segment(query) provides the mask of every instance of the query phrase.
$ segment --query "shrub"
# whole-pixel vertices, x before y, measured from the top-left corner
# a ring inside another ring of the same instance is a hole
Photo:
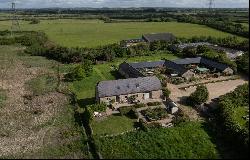
[[[137,119],[139,116],[135,108],[132,108],[126,115],[133,119]]]
[[[91,76],[91,75],[93,71],[93,67],[91,61],[87,60],[86,59],[83,63],[83,64],[78,65],[74,68],[71,71],[71,72],[65,75],[65,79],[71,81],[73,81],[78,80],[78,81],[83,79],[83,78]]]
[[[120,107],[119,110],[119,111],[121,115],[125,115],[129,113],[131,109],[132,111],[133,107],[134,106],[122,106],[124,107]]]
[[[217,119],[220,121],[218,121],[222,126],[222,131],[223,137],[234,145],[239,149],[248,152],[249,146],[249,120],[243,119],[242,120],[242,116],[250,114],[246,111],[248,110],[249,112],[249,91],[248,89],[249,85],[247,84],[243,84],[245,85],[238,86],[234,91],[220,97],[218,106],[218,115]],[[239,111],[241,110],[245,110],[245,112]],[[245,107],[246,109],[242,108]]]
[[[94,112],[105,112],[107,108],[107,105],[105,103],[101,103],[99,104],[95,104],[87,106],[87,107],[93,111]]]
[[[142,103],[139,103],[132,106],[135,108],[139,108],[146,107],[146,105]]]
[[[31,24],[39,24],[40,22],[40,20],[35,18],[33,18],[30,23]]]
[[[165,88],[161,91],[163,91],[163,95],[167,98],[169,98],[169,97],[171,93],[171,91],[167,88]]]
[[[163,104],[160,102],[148,102],[147,105],[150,106],[157,106]]]
[[[147,117],[150,121],[154,121],[162,119],[168,117],[168,114],[166,110],[167,109],[161,108],[160,107],[158,108],[151,109],[151,108],[144,110],[141,111],[142,114]]]
[[[188,103],[193,106],[201,104],[207,101],[209,97],[209,93],[207,87],[203,85],[199,85],[201,86],[197,86],[196,91],[191,94],[188,99]]]

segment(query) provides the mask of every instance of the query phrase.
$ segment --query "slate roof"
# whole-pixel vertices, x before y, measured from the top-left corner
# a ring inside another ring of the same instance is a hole
[[[182,74],[186,72],[187,71],[184,67],[180,65],[175,63],[175,62],[167,60],[165,60],[164,66],[173,70],[179,74]]]
[[[129,63],[129,65],[137,69],[148,68],[155,68],[161,66],[163,66],[165,62],[166,61],[162,60],[160,61],[146,62],[131,63]]]
[[[127,74],[130,76],[128,77],[135,78],[140,77],[144,77],[144,75],[139,71],[135,68],[133,67],[129,64],[125,62],[121,64],[120,63],[119,70],[120,72],[121,70]]]
[[[146,34],[141,37],[146,40],[147,42],[162,41],[160,40],[166,41],[170,41],[175,40],[175,36],[171,33],[155,33],[151,34]]]
[[[215,68],[219,70],[223,71],[227,68],[229,68],[229,66],[225,64],[219,63],[209,59],[203,57],[202,56],[201,61],[200,63],[208,66],[211,67]]]
[[[222,63],[219,63],[212,60],[202,57],[197,57],[195,58],[191,58],[179,59],[172,61],[175,63],[181,65],[196,64],[203,64],[207,66],[215,68],[219,70],[223,71],[230,66],[227,65]]]
[[[189,58],[181,59],[173,60],[174,63],[182,65],[193,64],[199,64],[201,61],[201,57],[198,57],[194,58]]]
[[[117,80],[107,81],[101,81],[97,86],[97,93],[99,98],[114,96],[131,94],[136,93],[140,93],[154,91],[161,90],[162,88],[160,80],[155,76],[151,76],[153,77],[145,77],[133,78]]]

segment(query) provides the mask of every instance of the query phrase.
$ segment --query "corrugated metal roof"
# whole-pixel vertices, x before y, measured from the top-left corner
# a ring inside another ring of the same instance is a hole
[[[155,76],[151,76],[153,77],[148,77],[132,78],[119,80],[105,81],[99,82],[98,86],[97,84],[98,96],[99,98],[114,96],[131,94],[136,93],[148,92],[152,91],[161,90],[162,86],[160,80]]]
[[[142,36],[146,41],[151,42],[164,40],[162,41],[170,41],[175,40],[175,36],[171,33],[155,33],[151,34],[146,34]]]

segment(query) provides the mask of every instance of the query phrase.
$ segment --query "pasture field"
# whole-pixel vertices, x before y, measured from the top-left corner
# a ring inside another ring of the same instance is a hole
[[[222,37],[230,36],[231,34],[223,32],[210,28],[206,26],[194,24],[173,22],[139,22],[109,23],[105,23],[99,20],[82,20],[64,19],[59,20],[43,20],[38,24],[29,24],[29,21],[20,21],[21,30],[27,30],[44,31],[48,35],[49,39],[61,45],[71,47],[95,47],[108,44],[120,42],[118,41],[131,38],[139,38],[143,34],[149,33],[170,32],[179,37],[205,36]],[[10,29],[11,21],[0,21],[0,30]]]
[[[219,155],[217,151],[216,147],[211,140],[210,136],[205,132],[203,124],[201,124],[198,122],[187,122],[179,126],[175,127],[166,129],[167,128],[153,128],[146,132],[142,131],[131,132],[126,134],[112,137],[96,137],[96,143],[100,150],[100,152],[104,159],[118,159],[122,158],[127,159],[156,159],[160,158],[173,159],[177,158],[183,159],[187,159],[191,158],[196,159],[210,159],[219,158]]]

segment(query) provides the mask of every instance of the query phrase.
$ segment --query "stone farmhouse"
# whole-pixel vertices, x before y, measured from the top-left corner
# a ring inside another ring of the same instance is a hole
[[[96,101],[100,103],[112,104],[116,104],[116,105],[120,104],[141,103],[146,103],[152,101],[161,101],[162,97],[162,86],[160,81],[157,77],[153,76],[149,76],[151,77],[146,77],[132,78],[116,80],[108,81],[102,81],[97,84],[96,89]]]
[[[120,42],[121,46],[125,47],[125,48],[139,44],[145,43],[143,44],[150,43],[157,41],[167,41],[167,42],[175,40],[177,38],[171,33],[153,33],[151,34],[145,34],[141,36],[143,37],[136,39],[132,39],[124,40]]]

